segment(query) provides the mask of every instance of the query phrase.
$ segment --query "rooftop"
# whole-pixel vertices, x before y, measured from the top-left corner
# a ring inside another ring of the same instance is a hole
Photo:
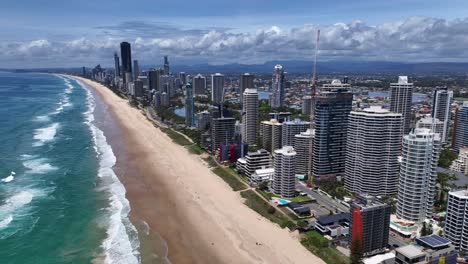
[[[464,190],[461,190],[449,192],[450,195],[453,195],[460,198],[467,199],[468,199],[468,189]]]
[[[443,247],[449,246],[452,243],[447,239],[434,234],[432,235],[425,236],[417,238],[416,237],[416,241],[421,245],[432,249],[437,249]]]
[[[400,247],[395,249],[395,251],[411,259],[423,256],[425,256],[425,251],[424,253],[423,248],[415,245],[408,245],[406,246]]]
[[[350,213],[339,213],[341,214],[336,214],[328,216],[323,216],[317,219],[317,222],[321,225],[328,225],[333,224],[338,222],[348,220],[349,222],[350,217]]]

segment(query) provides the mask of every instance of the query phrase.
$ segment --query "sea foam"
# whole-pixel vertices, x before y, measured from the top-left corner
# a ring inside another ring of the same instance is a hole
[[[47,162],[47,159],[43,158],[37,158],[35,159],[30,159],[23,162],[23,166],[27,168],[29,170],[25,173],[32,174],[43,174],[57,169],[58,168],[54,166]]]
[[[33,138],[38,141],[34,143],[33,146],[41,146],[45,143],[49,141],[53,140],[56,135],[59,124],[55,123],[47,127],[36,129],[34,133],[34,137]]]
[[[99,166],[98,175],[106,185],[100,189],[108,192],[110,203],[107,209],[109,214],[109,221],[107,229],[107,238],[103,241],[102,246],[105,256],[105,263],[128,264],[139,263],[139,242],[136,228],[130,222],[127,215],[130,211],[130,206],[128,201],[125,196],[126,190],[114,172],[113,167],[117,161],[111,147],[107,142],[106,138],[103,132],[93,124],[94,118],[93,112],[95,107],[94,99],[90,91],[84,87],[80,82],[79,84],[87,91],[88,110],[85,114],[85,122],[89,127],[92,134],[96,152],[99,158]]]

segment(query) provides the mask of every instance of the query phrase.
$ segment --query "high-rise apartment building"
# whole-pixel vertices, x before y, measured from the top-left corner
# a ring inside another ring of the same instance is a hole
[[[282,146],[282,124],[275,119],[271,119],[270,121],[262,121],[260,125],[261,136],[262,140],[262,144],[263,148],[267,150],[271,153],[275,153],[273,152],[277,149],[280,149]]]
[[[379,106],[372,106],[360,112],[352,111],[349,116],[348,120],[345,167],[345,188],[348,192],[355,193],[365,193],[375,196],[387,196],[397,193],[397,187],[399,171],[398,157],[400,153],[401,141],[402,114],[397,113],[393,113]]]
[[[270,101],[270,106],[273,108],[277,108],[282,107],[284,103],[285,89],[285,77],[283,67],[280,65],[276,65],[274,69],[272,80],[271,94]]]
[[[313,173],[314,181],[332,179],[343,176],[345,167],[346,144],[348,120],[348,116],[352,109],[353,94],[350,91],[350,85],[341,83],[339,80],[334,80],[331,84],[327,84],[321,87],[315,97],[315,114],[314,123],[315,133],[313,153]]]
[[[119,57],[116,51],[114,54],[114,66],[115,76],[118,77],[116,76],[121,76],[120,68],[120,64]]]
[[[387,248],[389,237],[391,206],[384,203],[372,196],[360,194],[352,204],[350,209],[351,215],[351,223],[350,230],[358,230],[361,232],[353,232],[349,239],[350,244],[353,243],[355,233],[360,234],[362,241],[362,252],[364,256],[369,256],[384,252]]]
[[[124,84],[132,80],[127,80],[126,73],[132,73],[132,64],[131,51],[131,47],[130,43],[126,42],[122,42],[120,43],[121,53],[121,58],[122,62],[121,67],[121,75],[122,73]]]
[[[137,80],[140,73],[139,64],[138,65],[138,60],[133,60],[133,80]]]
[[[457,250],[465,252],[468,252],[468,189],[466,190],[462,190],[449,192],[447,206],[447,212],[445,224],[445,237],[451,240]]]
[[[213,104],[220,104],[223,100],[224,95],[223,91],[224,87],[224,75],[220,74],[221,73],[217,73],[212,75],[211,76],[211,87],[212,85],[211,92],[211,99]]]
[[[468,102],[464,102],[462,107],[461,108],[457,110],[454,125],[454,130],[453,135],[454,135],[452,148],[453,147],[454,151],[459,152],[460,149],[464,147],[468,147]]]
[[[164,65],[163,72],[164,70],[163,74],[166,75],[170,75],[170,68],[168,58],[168,56],[164,56]]]
[[[441,145],[441,139],[439,134],[434,133],[428,129],[416,129],[409,134],[404,136],[402,146],[402,159],[400,169],[398,189],[397,216],[403,219],[420,223],[426,219],[431,219],[432,215],[436,188],[437,168]]]
[[[314,130],[306,129],[308,130],[299,134],[295,135],[294,145],[294,149],[296,152],[296,175],[302,175],[307,180],[312,171],[312,157],[310,154],[313,148]]]
[[[234,143],[235,125],[236,119],[229,117],[222,117],[218,118],[212,118],[211,130],[212,136],[211,140],[212,148],[212,152],[215,153],[218,148],[219,148],[221,144],[230,144]]]
[[[442,136],[444,127],[444,123],[439,120],[440,119],[429,117],[431,116],[427,116],[417,121],[419,122],[416,123],[416,128],[424,128],[432,130],[432,132],[440,134],[442,138]]]
[[[239,83],[240,89],[240,94],[243,94],[244,90],[248,88],[255,88],[254,83],[255,75],[249,73],[245,73],[241,75],[240,74],[240,79]]]
[[[295,135],[302,133],[300,132],[305,132],[309,127],[310,129],[310,122],[299,120],[301,119],[296,119],[292,121],[287,121],[282,123],[282,146],[294,146]]]
[[[162,75],[162,70],[160,69],[151,69],[148,73],[148,87],[150,91],[153,90],[161,92],[163,92],[161,88],[160,82],[160,78]],[[185,83],[184,84],[185,86]]]
[[[310,115],[311,113],[312,101],[312,97],[310,96],[305,96],[303,97],[302,106],[302,114],[305,115]]]
[[[272,188],[274,193],[283,197],[287,198],[291,198],[295,196],[295,187],[296,171],[295,173],[296,165],[296,152],[292,146],[286,146],[280,149],[275,150],[274,163],[274,170],[275,168],[272,184]]]
[[[403,118],[402,135],[409,133],[411,126],[411,108],[412,104],[413,84],[408,82],[408,76],[399,76],[398,83],[390,83],[391,96],[390,107],[390,111],[396,113],[401,113]]]
[[[186,126],[189,127],[194,127],[195,125],[194,120],[195,122],[194,113],[194,100],[193,89],[191,84],[186,84],[185,87],[186,98],[185,99],[186,121]]]
[[[243,138],[243,142],[249,144],[257,144],[258,122],[258,107],[259,109],[258,100],[258,93],[256,89],[247,88],[244,92],[243,97],[242,114],[243,134],[242,132]]]
[[[194,77],[193,78],[194,95],[196,96],[199,95],[205,95],[206,93],[206,79],[203,75],[199,74]]]
[[[256,170],[264,168],[272,168],[272,161],[270,153],[263,149],[252,152],[248,152],[246,156],[238,159],[237,163],[239,171],[250,181],[251,176]]]
[[[443,127],[441,135],[442,143],[447,141],[449,125],[450,125],[450,117],[451,105],[453,98],[453,91],[449,91],[446,87],[444,88],[436,88],[433,93],[433,105],[432,109],[431,116],[439,120],[443,123]]]

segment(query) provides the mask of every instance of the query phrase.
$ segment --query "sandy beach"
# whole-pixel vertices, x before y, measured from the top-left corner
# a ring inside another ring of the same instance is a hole
[[[263,218],[245,205],[239,193],[233,192],[227,184],[204,165],[199,156],[190,154],[185,148],[176,144],[164,133],[157,128],[138,110],[129,106],[128,102],[114,94],[111,90],[97,83],[77,77],[73,77],[95,90],[105,104],[122,131],[122,137],[118,140],[114,139],[109,142],[115,150],[117,144],[124,144],[125,154],[120,155],[120,151],[116,151],[118,168],[116,172],[126,189],[131,208],[130,220],[141,230],[145,222],[149,228],[146,246],[151,245],[147,251],[157,254],[148,256],[142,253],[144,263],[169,263],[162,259],[166,253],[171,263],[325,263],[320,259],[313,255],[302,246],[295,235]]]

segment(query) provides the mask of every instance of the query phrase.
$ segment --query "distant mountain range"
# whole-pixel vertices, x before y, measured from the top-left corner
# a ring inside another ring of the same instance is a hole
[[[351,61],[329,61],[327,62],[318,62],[317,71],[320,74],[386,74],[390,75],[405,74],[454,74],[459,75],[468,73],[468,63],[455,63],[439,62],[417,63],[386,62],[370,61],[361,61],[357,62]],[[223,73],[242,73],[247,72],[261,74],[271,74],[276,64],[281,64],[287,73],[294,74],[310,73],[312,70],[312,61],[301,61],[291,60],[289,61],[271,61],[260,64],[232,64],[216,65],[206,64],[184,65],[173,64],[171,67],[171,72],[203,73],[205,74],[218,72]],[[81,73],[81,67],[73,68],[56,68],[28,69],[15,69],[15,71],[68,72],[72,72]],[[154,65],[143,65],[142,69],[154,68]]]

